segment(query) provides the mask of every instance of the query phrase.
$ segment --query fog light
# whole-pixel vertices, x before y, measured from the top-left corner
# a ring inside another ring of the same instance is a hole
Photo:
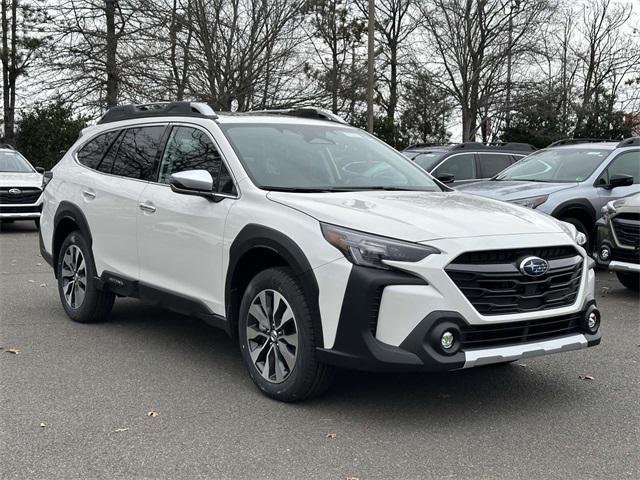
[[[453,333],[449,331],[446,331],[442,334],[441,339],[441,345],[443,348],[447,350],[451,349],[454,343],[455,338]]]
[[[600,324],[601,316],[599,310],[596,308],[592,308],[586,315],[585,319],[583,324],[588,333],[594,334],[598,331]]]
[[[601,247],[599,254],[601,260],[606,261],[608,261],[610,257],[611,253],[609,248],[606,246],[602,246],[604,247]]]

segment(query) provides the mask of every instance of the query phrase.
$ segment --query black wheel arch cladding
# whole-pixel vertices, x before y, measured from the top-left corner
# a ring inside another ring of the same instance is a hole
[[[248,224],[238,234],[230,247],[229,260],[225,284],[225,315],[229,322],[237,322],[240,302],[243,292],[238,291],[238,282],[241,277],[238,266],[245,255],[257,249],[266,249],[283,259],[285,266],[290,267],[296,278],[300,283],[310,309],[315,335],[314,335],[316,346],[322,346],[323,334],[318,301],[319,297],[319,288],[312,268],[307,258],[300,247],[289,237],[277,230],[263,225],[255,224]]]
[[[68,222],[73,222],[91,248],[92,242],[92,237],[90,228],[85,216],[80,207],[68,201],[61,201],[54,216],[54,226],[52,244],[52,265],[54,268],[54,273],[57,275],[56,265],[58,260],[59,248],[70,231],[65,229],[64,235],[60,236],[60,228]]]

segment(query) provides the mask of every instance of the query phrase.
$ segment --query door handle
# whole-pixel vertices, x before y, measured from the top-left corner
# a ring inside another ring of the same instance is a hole
[[[144,203],[140,203],[139,206],[140,209],[145,212],[149,213],[153,213],[156,211],[156,207],[155,207],[152,205]]]
[[[87,199],[94,199],[96,196],[95,192],[88,190],[83,190],[82,193]]]

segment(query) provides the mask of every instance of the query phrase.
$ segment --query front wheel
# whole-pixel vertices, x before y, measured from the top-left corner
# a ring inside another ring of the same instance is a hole
[[[64,309],[68,316],[74,321],[82,323],[93,323],[103,321],[107,318],[113,306],[115,297],[113,293],[107,291],[97,290],[96,271],[90,247],[87,241],[80,232],[74,231],[69,234],[63,242],[58,254],[57,267],[58,291]]]
[[[302,288],[289,268],[273,268],[261,272],[252,279],[243,296],[240,309],[238,326],[239,340],[244,363],[254,383],[267,395],[275,399],[288,402],[303,400],[322,393],[330,385],[335,371],[315,358],[315,335],[320,333],[313,330],[312,315]]]
[[[617,271],[616,274],[618,278],[622,285],[631,290],[636,292],[640,291],[640,273],[630,272],[625,272]]]

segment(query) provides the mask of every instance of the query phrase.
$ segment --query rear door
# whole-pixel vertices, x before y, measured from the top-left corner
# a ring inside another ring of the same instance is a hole
[[[491,152],[482,152],[478,153],[480,173],[479,174],[479,178],[484,179],[489,179],[496,175],[500,172],[505,169],[513,163],[512,156],[511,154]]]
[[[137,279],[139,271],[136,235],[139,209],[138,205],[140,196],[149,180],[153,177],[157,152],[161,136],[165,129],[164,125],[153,125],[119,130],[112,132],[111,137],[107,139],[109,144],[104,154],[97,162],[95,156],[84,164],[96,171],[85,174],[81,189],[84,212],[90,227],[93,242],[92,247],[98,272],[108,271],[132,279]],[[82,149],[78,154],[78,160],[82,163]]]
[[[147,185],[140,200],[138,232],[141,282],[184,298],[203,303],[212,311],[222,314],[224,277],[222,269],[223,236],[226,219],[238,193],[228,169],[211,135],[204,128],[191,125],[173,125],[160,161],[158,180]],[[228,197],[218,202],[199,196],[174,193],[169,184],[171,174],[200,168],[209,171],[214,181],[214,190]]]

